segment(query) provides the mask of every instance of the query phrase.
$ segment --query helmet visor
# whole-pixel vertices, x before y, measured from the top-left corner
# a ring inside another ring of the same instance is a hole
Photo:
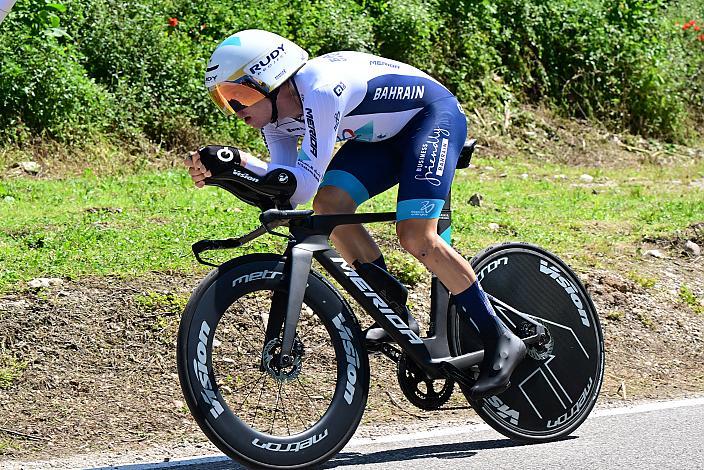
[[[222,82],[208,88],[210,96],[219,108],[228,116],[232,115],[239,111],[260,101],[266,97],[265,91],[257,84],[247,78],[238,80],[239,83],[233,82]]]

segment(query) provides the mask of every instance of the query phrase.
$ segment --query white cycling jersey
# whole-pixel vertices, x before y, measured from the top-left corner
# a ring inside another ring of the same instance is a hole
[[[293,172],[297,179],[297,189],[290,201],[294,206],[308,201],[313,197],[332,158],[335,142],[353,139],[370,142],[383,141],[396,135],[425,106],[437,100],[453,96],[443,85],[425,73],[407,64],[360,52],[343,51],[331,53],[310,60],[294,76],[295,85],[301,97],[303,112],[301,119],[283,118],[264,127],[262,133],[271,156],[271,164],[251,158],[246,167],[261,176],[277,168],[285,168]],[[299,150],[298,142],[303,137]]]

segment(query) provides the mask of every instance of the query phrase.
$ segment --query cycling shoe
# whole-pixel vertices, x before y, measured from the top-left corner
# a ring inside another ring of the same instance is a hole
[[[480,366],[480,372],[475,384],[470,389],[470,396],[474,399],[489,397],[503,392],[509,387],[511,374],[526,355],[527,349],[522,340],[505,327],[501,334],[493,344],[485,346],[484,358]]]

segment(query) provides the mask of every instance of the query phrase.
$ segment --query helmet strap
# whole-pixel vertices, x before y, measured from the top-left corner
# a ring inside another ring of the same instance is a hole
[[[272,91],[266,96],[270,101],[272,105],[272,110],[271,123],[275,123],[278,119],[278,112],[277,103],[276,103],[280,87],[278,87]]]

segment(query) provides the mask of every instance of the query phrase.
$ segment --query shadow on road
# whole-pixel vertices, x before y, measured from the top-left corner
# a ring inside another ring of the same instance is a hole
[[[380,463],[387,463],[409,461],[432,458],[448,460],[466,458],[476,455],[478,451],[529,445],[507,439],[418,446],[388,450],[382,450],[370,453],[352,452],[342,452],[318,468],[325,469]],[[94,468],[89,470],[162,470],[169,469],[190,470],[241,470],[246,468],[224,457],[216,457],[198,458],[186,461],[128,465]]]
[[[379,451],[365,454],[353,452],[341,452],[320,468],[334,468],[342,466],[348,466],[406,461],[431,458],[442,459],[452,459],[472,457],[477,454],[477,451],[483,450],[519,446],[523,444],[506,439],[489,441],[465,442],[458,443],[431,445]]]

